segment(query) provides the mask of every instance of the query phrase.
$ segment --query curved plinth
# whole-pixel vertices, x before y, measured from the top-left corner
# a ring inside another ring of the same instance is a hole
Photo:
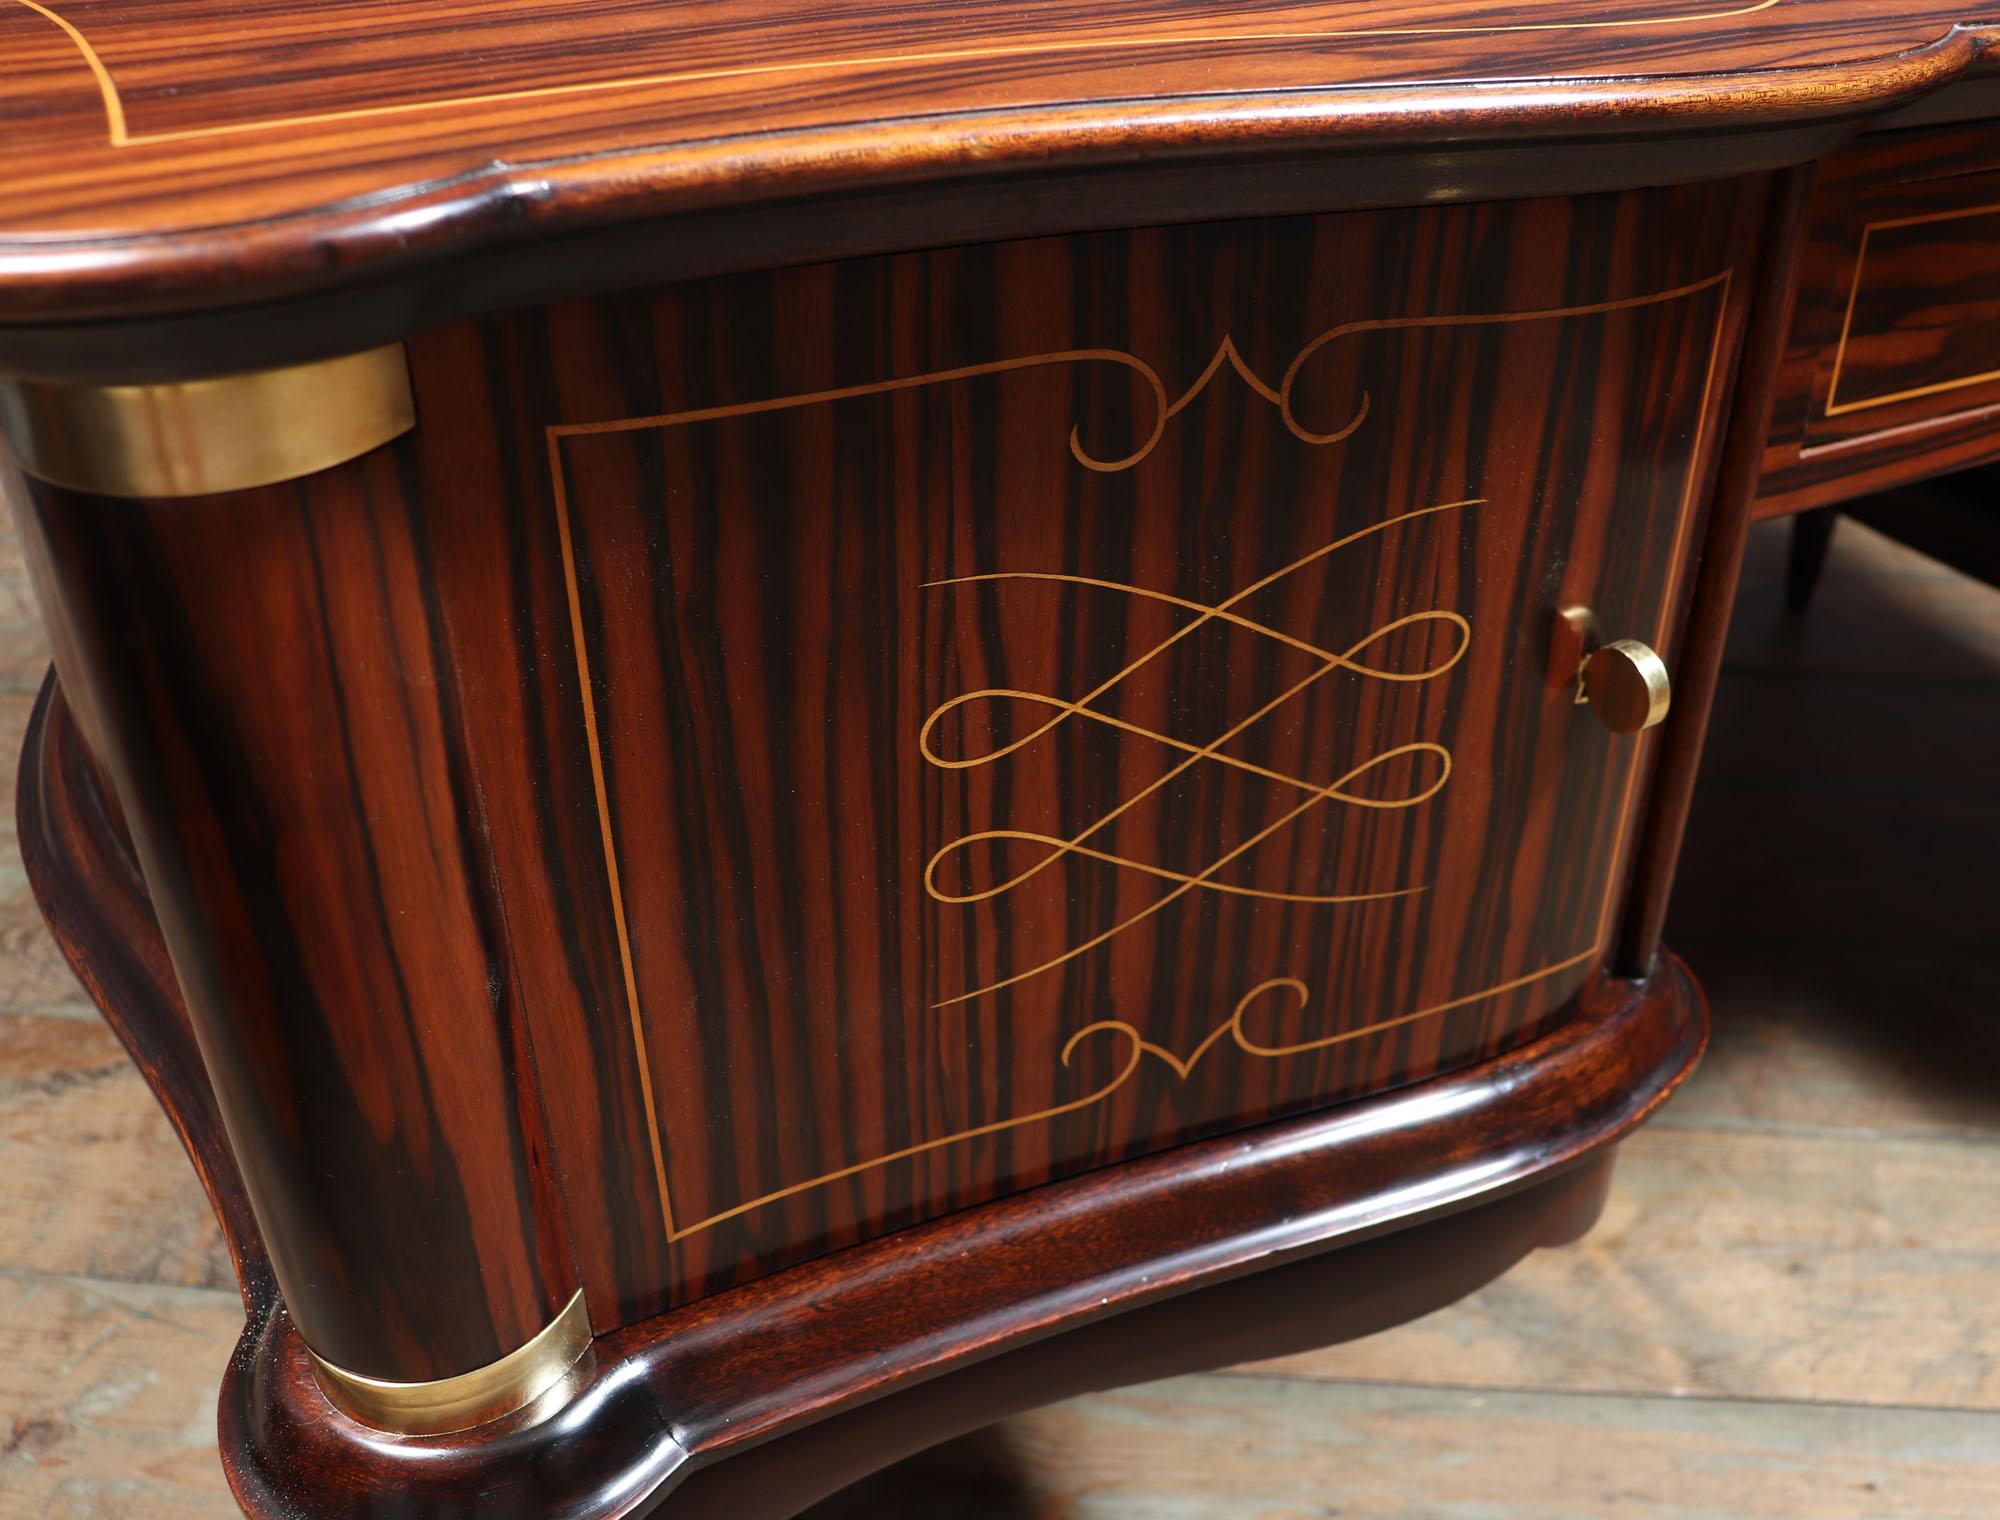
[[[473,1494],[481,1517],[779,1516],[900,1456],[1012,1412],[1081,1391],[1353,1337],[1411,1318],[1476,1288],[1536,1246],[1571,1238],[1595,1216],[1612,1143],[1659,1104],[1694,1064],[1706,1035],[1706,1005],[1684,966],[1667,957],[1646,984],[1593,980],[1572,1017],[1543,1039],[1480,1066],[1361,1103],[1164,1152],[962,1212],[809,1263],[599,1338],[539,1402],[505,1419],[446,1436],[391,1437],[363,1427],[328,1404],[306,1350],[272,1288],[149,915],[58,692],[49,691],[30,730],[20,792],[21,832],[35,888],[67,953],[163,1099],[201,1170],[243,1272],[250,1322],[221,1390],[222,1459],[239,1499],[254,1516],[379,1514],[386,1494],[404,1517],[464,1513]]]

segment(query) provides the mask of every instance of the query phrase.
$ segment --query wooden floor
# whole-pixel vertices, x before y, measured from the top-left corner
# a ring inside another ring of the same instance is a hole
[[[1306,1517],[1481,1520],[1745,1520],[2000,1516],[2000,597],[1848,524],[1810,617],[1790,623],[1778,613],[1784,527],[1758,529],[1680,892],[1674,936],[1713,994],[1717,1039],[1698,1077],[1626,1149],[1606,1220],[1582,1246],[1543,1254],[1463,1305],[1349,1348],[1058,1405],[922,1459],[897,1474],[900,1492],[845,1495],[823,1514],[959,1520],[1302,1520]],[[0,1517],[221,1517],[234,1514],[213,1452],[213,1391],[239,1326],[239,1307],[205,1203],[168,1127],[42,933],[17,863],[9,812],[0,881]],[[17,563],[0,562],[0,749],[9,771],[44,657]]]

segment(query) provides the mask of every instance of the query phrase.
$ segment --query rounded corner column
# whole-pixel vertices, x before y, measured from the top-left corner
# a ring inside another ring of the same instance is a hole
[[[154,385],[62,385],[0,377],[0,429],[17,470],[0,461],[78,724],[122,810],[280,1290],[332,1401],[360,1421],[412,1434],[496,1417],[543,1396],[590,1343],[590,1325],[571,1248],[449,638],[437,599],[420,479],[409,443],[417,412],[401,344],[287,368]]]

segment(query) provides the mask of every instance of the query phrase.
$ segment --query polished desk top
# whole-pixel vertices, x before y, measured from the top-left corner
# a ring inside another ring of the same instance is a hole
[[[2000,0],[1265,0],[1224,5],[1177,0],[1051,5],[1019,0],[842,7],[788,0],[717,0],[639,8],[612,0],[411,0],[394,8],[269,0],[0,0],[0,325],[227,306],[383,276],[420,262],[665,213],[1015,172],[1284,150],[1465,150],[1476,144],[1616,141],[1626,183],[1662,183],[1805,160],[1827,143],[1796,134],[1892,110],[1977,75],[2000,22]],[[1527,181],[1468,165],[1400,175],[1430,200],[1600,187],[1620,171],[1544,155]],[[1406,200],[1384,184],[1346,187],[1354,204]],[[785,260],[817,252],[805,225]],[[34,367],[9,350],[0,367]]]

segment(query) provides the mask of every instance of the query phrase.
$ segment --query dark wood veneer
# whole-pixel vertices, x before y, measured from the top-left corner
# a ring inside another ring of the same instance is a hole
[[[1756,137],[1810,124],[1837,125],[1917,99],[1977,70],[2000,10],[1978,0],[1551,0],[1524,24],[1513,6],[1468,7],[1453,0],[1265,0],[1228,10],[1151,0],[1057,10],[1023,1],[854,8],[753,0],[649,8],[527,0],[424,0],[400,9],[390,30],[377,10],[143,0],[5,0],[0,22],[11,90],[0,101],[0,321],[30,323],[236,305],[410,271],[428,261],[622,221],[825,194],[1192,156],[1544,142],[1601,143],[1604,174],[1634,139],[1649,140],[1646,182],[1773,164]],[[784,242],[821,258],[816,214],[791,219]],[[285,67],[270,65],[271,35],[285,38]]]
[[[459,386],[431,502],[483,499],[441,479],[472,467],[461,440],[543,424],[568,594],[530,622],[579,629],[587,711],[545,707],[556,812],[598,811],[605,838],[529,823],[512,780],[483,787],[497,848],[518,863],[557,847],[572,894],[613,865],[615,943],[584,962],[625,968],[631,999],[549,987],[537,1041],[592,1304],[613,1325],[878,1229],[1182,1139],[1403,1083],[1489,1054],[1534,1032],[1609,952],[1620,858],[1651,744],[1608,736],[1548,660],[1557,609],[1589,604],[1606,628],[1676,650],[1684,565],[1716,437],[1736,318],[1729,282],[1758,198],[1695,189],[1628,197],[1205,227],[1023,244],[722,281],[492,325],[483,339],[487,373],[553,377],[552,398],[513,384],[491,429]],[[414,348],[420,397],[481,364],[469,329]],[[561,914],[514,913],[524,963],[562,966]],[[1539,257],[1560,238],[1618,252],[1583,281]],[[456,587],[444,572],[454,622],[501,605],[500,582]],[[1400,679],[1320,670],[1323,650]],[[730,334],[725,374],[688,362]],[[1614,437],[1624,464],[1614,477],[1593,467]],[[1093,722],[1059,707],[1098,691]],[[593,795],[562,791],[589,764]]]
[[[1757,509],[1760,517],[1807,509],[2000,457],[2000,197],[2000,126],[1983,122],[1870,137],[1821,164],[1800,265],[1799,311],[1778,373]]]
[[[533,226],[502,214],[460,255],[428,253],[421,237],[400,238],[398,271],[331,286],[260,284],[251,304],[188,309],[163,290],[135,321],[115,319],[129,305],[22,323],[0,322],[0,372],[73,383],[142,383],[258,369],[349,353],[453,322],[505,313],[555,298],[613,293],[673,282],[850,257],[1060,233],[1183,225],[1197,207],[1202,219],[1225,219],[1589,193],[1704,182],[1801,163],[1833,148],[1851,134],[1852,124],[1835,121],[1744,129],[1706,140],[1698,156],[1673,138],[1625,138],[1593,144],[1562,140],[1452,140],[1430,145],[1310,151],[1276,147],[1250,162],[1210,153],[1133,165],[1065,167],[793,197],[750,206],[713,208],[537,238]]]

